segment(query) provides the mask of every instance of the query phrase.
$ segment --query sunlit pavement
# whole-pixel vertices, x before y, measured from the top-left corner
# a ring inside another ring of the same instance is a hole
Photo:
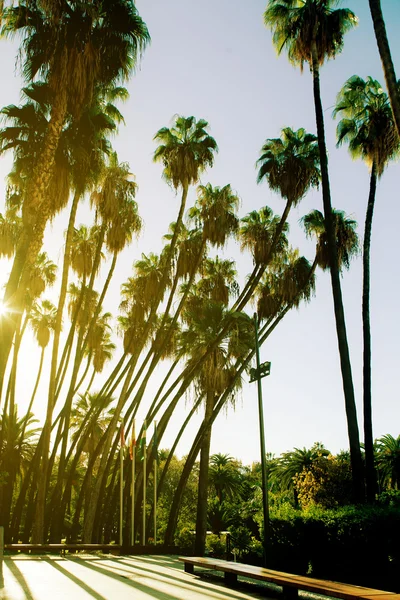
[[[3,568],[3,588],[0,584],[0,600],[7,600],[144,600],[198,600],[202,599],[225,600],[243,600],[253,598],[267,598],[257,593],[232,589],[216,582],[207,580],[184,572],[183,565],[176,557],[158,556],[115,557],[86,555],[73,555],[64,557],[52,556],[18,556],[5,557]]]

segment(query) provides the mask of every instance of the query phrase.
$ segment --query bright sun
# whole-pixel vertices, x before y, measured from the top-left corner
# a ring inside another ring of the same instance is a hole
[[[7,311],[6,307],[0,299],[0,316],[4,315]]]

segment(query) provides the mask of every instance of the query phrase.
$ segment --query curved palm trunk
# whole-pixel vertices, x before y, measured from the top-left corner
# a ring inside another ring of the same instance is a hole
[[[330,260],[330,268],[337,336],[339,350],[346,411],[351,461],[354,501],[358,503],[363,502],[365,497],[364,488],[363,468],[360,445],[354,390],[346,328],[338,264],[336,242],[332,211],[328,167],[328,162],[325,137],[323,112],[320,91],[319,68],[315,41],[312,48],[312,64],[313,86],[318,142],[320,158],[323,203],[328,242],[328,249]]]
[[[42,347],[38,372],[35,384],[30,401],[26,414],[27,418],[31,411],[33,404],[36,395],[40,380],[42,372],[43,365],[44,359],[45,347]],[[21,433],[20,438],[20,445],[23,440],[26,427],[27,421],[25,420]]]
[[[369,4],[376,38],[386,83],[398,133],[400,134],[400,94],[398,84],[386,31],[385,23],[382,12],[380,0],[369,0]]]
[[[89,392],[93,383],[95,377],[97,373],[96,369],[93,369],[92,375],[91,376],[87,387],[84,393],[84,395],[87,395]]]
[[[54,406],[55,402],[57,379],[58,354],[62,325],[62,318],[67,292],[68,280],[73,232],[80,195],[76,192],[72,203],[67,231],[64,255],[62,276],[60,292],[55,323],[52,353],[49,384],[49,400]]]
[[[372,503],[375,499],[376,489],[376,480],[373,437],[372,418],[371,364],[371,342],[370,319],[370,250],[372,223],[376,192],[377,177],[375,161],[372,166],[369,196],[366,214],[364,238],[363,251],[363,281],[362,304],[363,336],[363,398],[364,420],[364,436],[365,452],[366,474],[366,487],[367,501]]]
[[[159,499],[161,495],[163,488],[165,478],[171,461],[174,456],[176,448],[188,424],[193,416],[197,411],[202,400],[201,397],[193,406],[186,418],[179,431],[170,450],[166,461],[158,482],[157,487],[157,499]],[[153,523],[153,516],[155,508],[153,504],[149,517],[149,523]]]
[[[205,424],[205,431],[201,447],[200,456],[197,509],[196,522],[195,553],[198,556],[203,556],[205,551],[206,536],[207,530],[208,485],[209,473],[209,462],[211,438],[211,420],[214,407],[214,391],[207,391],[205,416],[204,420]]]

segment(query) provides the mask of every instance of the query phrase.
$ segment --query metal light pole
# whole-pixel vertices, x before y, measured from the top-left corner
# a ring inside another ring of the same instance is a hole
[[[266,460],[264,422],[262,396],[262,392],[261,379],[270,374],[271,362],[260,363],[258,332],[258,322],[257,315],[255,312],[254,317],[255,339],[256,369],[250,369],[250,382],[257,381],[258,385],[258,400],[259,416],[260,438],[262,477],[263,518],[264,530],[264,566],[266,566],[267,552],[267,542],[269,535],[269,515],[268,492],[268,480]]]

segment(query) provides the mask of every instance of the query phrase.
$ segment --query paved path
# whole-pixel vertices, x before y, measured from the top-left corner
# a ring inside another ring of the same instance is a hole
[[[73,555],[65,557],[47,556],[36,557],[20,555],[5,557],[3,569],[3,587],[0,586],[0,600],[157,600],[244,600],[254,598],[265,600],[266,596],[251,592],[235,590],[218,583],[185,573],[182,564],[176,557],[166,556],[153,556],[115,557],[91,555]]]

